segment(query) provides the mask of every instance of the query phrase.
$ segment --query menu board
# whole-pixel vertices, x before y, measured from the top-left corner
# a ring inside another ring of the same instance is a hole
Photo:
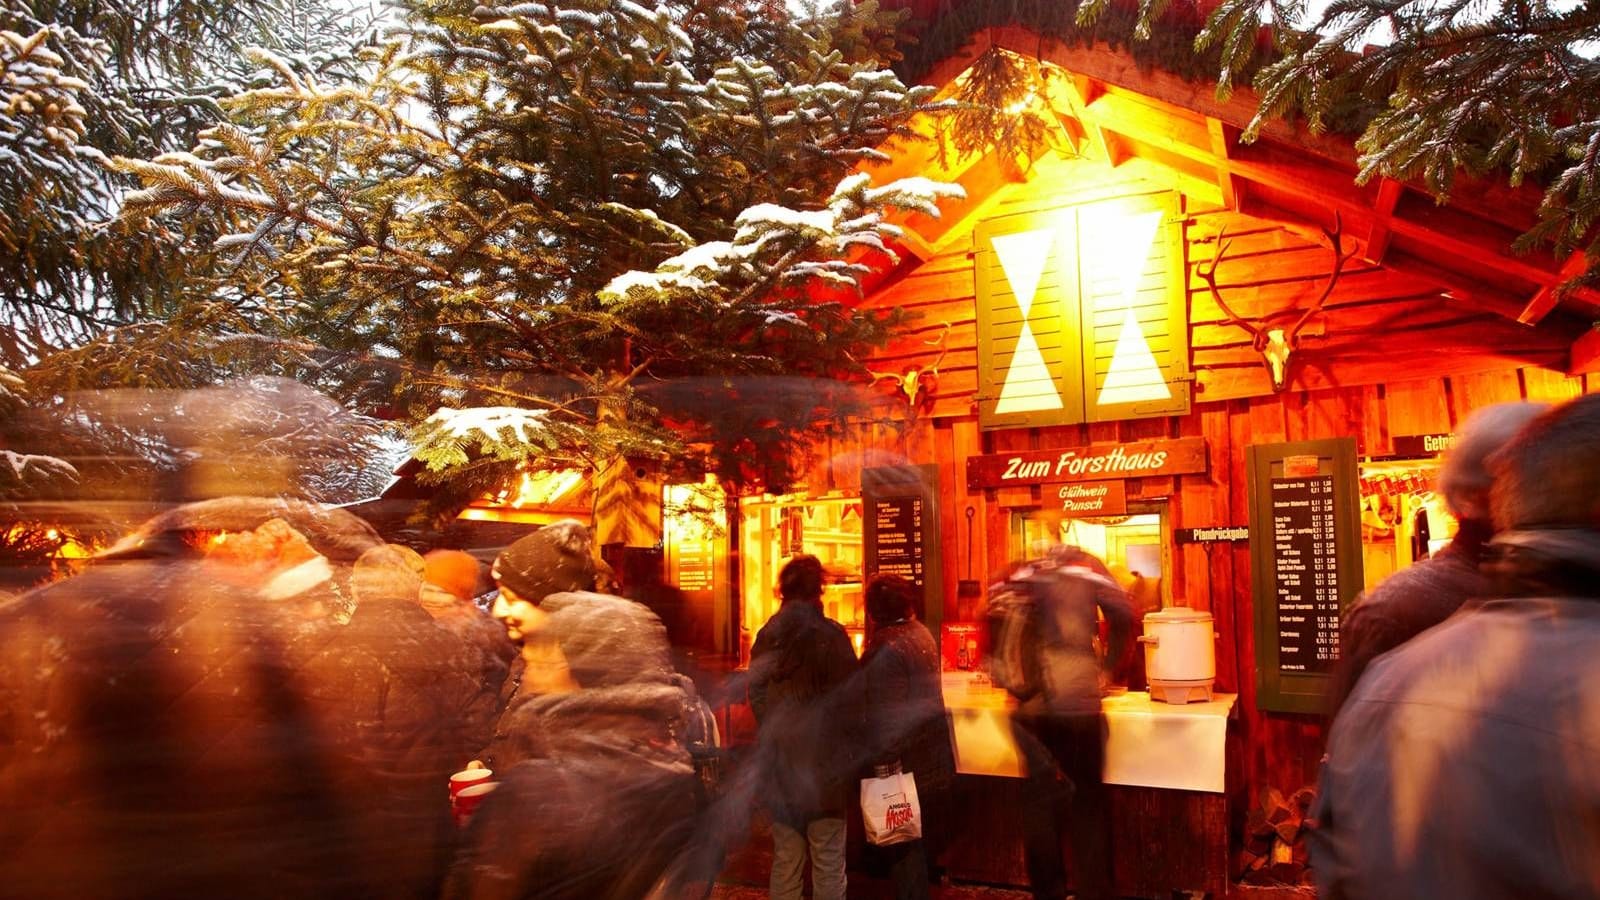
[[[1341,439],[1247,446],[1245,471],[1248,477],[1258,706],[1266,710],[1308,713],[1325,712],[1325,695],[1337,657],[1342,610],[1356,597],[1362,585],[1359,501],[1355,440]]]
[[[1320,474],[1313,477],[1279,478],[1271,479],[1271,502],[1274,556],[1277,562],[1276,619],[1278,638],[1278,668],[1290,672],[1327,672],[1337,653],[1340,612],[1337,532],[1335,528],[1334,477]]]
[[[920,591],[924,586],[924,502],[922,497],[895,497],[873,499],[870,508],[875,527],[875,539],[868,551],[872,561],[868,568],[879,573],[899,575],[912,581]]]
[[[868,577],[880,573],[898,575],[912,581],[922,598],[917,614],[934,633],[939,633],[944,605],[937,494],[938,472],[934,465],[865,468],[862,473],[864,570]]]
[[[686,592],[710,590],[714,587],[714,570],[715,558],[713,545],[710,541],[687,539],[679,542],[676,548],[675,560],[676,564],[676,586]]]

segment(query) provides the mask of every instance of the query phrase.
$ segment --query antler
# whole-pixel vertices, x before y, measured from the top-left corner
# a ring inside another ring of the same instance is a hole
[[[1357,253],[1354,247],[1348,255],[1343,252],[1342,243],[1342,221],[1340,215],[1336,210],[1334,227],[1331,231],[1325,227],[1321,230],[1329,240],[1334,256],[1333,268],[1329,279],[1323,290],[1311,306],[1306,309],[1287,331],[1287,340],[1291,343],[1295,340],[1299,331],[1313,315],[1320,311],[1341,275],[1343,264]]]
[[[928,373],[936,375],[940,364],[947,354],[949,348],[947,342],[952,326],[948,320],[943,323],[944,329],[938,338],[924,342],[927,344],[940,347],[941,352],[931,365],[925,367]]]
[[[1231,241],[1225,240],[1225,228],[1218,232],[1216,240],[1217,247],[1208,269],[1203,263],[1196,267],[1196,272],[1206,284],[1217,306],[1232,322],[1245,330],[1251,335],[1254,346],[1258,349],[1266,343],[1266,336],[1262,329],[1234,312],[1223,299],[1216,284],[1215,275],[1216,270]]]

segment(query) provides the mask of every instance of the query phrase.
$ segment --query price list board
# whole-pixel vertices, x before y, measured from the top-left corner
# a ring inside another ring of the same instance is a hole
[[[864,570],[868,577],[879,573],[899,575],[911,581],[922,595],[918,616],[935,632],[941,623],[944,600],[939,534],[939,514],[936,489],[938,483],[937,470],[933,465],[864,468],[862,476],[863,506]]]
[[[1311,477],[1277,478],[1271,480],[1272,537],[1277,565],[1276,602],[1279,670],[1290,672],[1328,672],[1334,660],[1338,644],[1340,602],[1339,598],[1338,545],[1334,504],[1334,478],[1320,475]]]
[[[899,575],[913,582],[919,590],[925,588],[924,575],[925,565],[923,532],[924,502],[922,497],[874,498],[869,509],[875,524],[875,541],[870,549],[871,563],[869,568],[878,573]]]
[[[1318,713],[1325,709],[1324,697],[1337,655],[1342,610],[1356,597],[1362,583],[1358,485],[1355,441],[1344,439],[1247,446],[1246,465],[1249,486],[1258,705],[1269,711]]]

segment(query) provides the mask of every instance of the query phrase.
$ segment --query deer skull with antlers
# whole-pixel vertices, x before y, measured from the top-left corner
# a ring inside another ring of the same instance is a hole
[[[923,342],[930,346],[936,346],[940,348],[939,356],[929,365],[922,367],[908,367],[901,373],[885,373],[868,370],[874,384],[885,379],[895,383],[914,412],[919,407],[919,399],[926,399],[937,379],[939,366],[949,349],[945,344],[951,329],[951,324],[946,321],[939,337]]]
[[[1270,320],[1290,314],[1295,310],[1293,306],[1254,320],[1248,320],[1236,314],[1223,299],[1216,282],[1216,271],[1230,242],[1225,239],[1225,230],[1216,237],[1217,248],[1208,268],[1205,264],[1197,265],[1197,274],[1206,284],[1220,311],[1251,336],[1254,349],[1261,354],[1275,392],[1286,388],[1291,358],[1299,343],[1298,333],[1314,315],[1321,311],[1340,275],[1344,264],[1356,254],[1354,248],[1347,254],[1343,248],[1342,222],[1336,212],[1333,229],[1322,228],[1335,257],[1328,281],[1316,298],[1287,329],[1268,325]]]

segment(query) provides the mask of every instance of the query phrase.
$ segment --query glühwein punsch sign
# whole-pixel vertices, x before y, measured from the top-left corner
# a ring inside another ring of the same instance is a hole
[[[1205,438],[1194,437],[1171,440],[1154,440],[1058,449],[990,454],[967,458],[967,482],[969,490],[1038,485],[1061,482],[1092,481],[1199,473],[1207,469]]]

